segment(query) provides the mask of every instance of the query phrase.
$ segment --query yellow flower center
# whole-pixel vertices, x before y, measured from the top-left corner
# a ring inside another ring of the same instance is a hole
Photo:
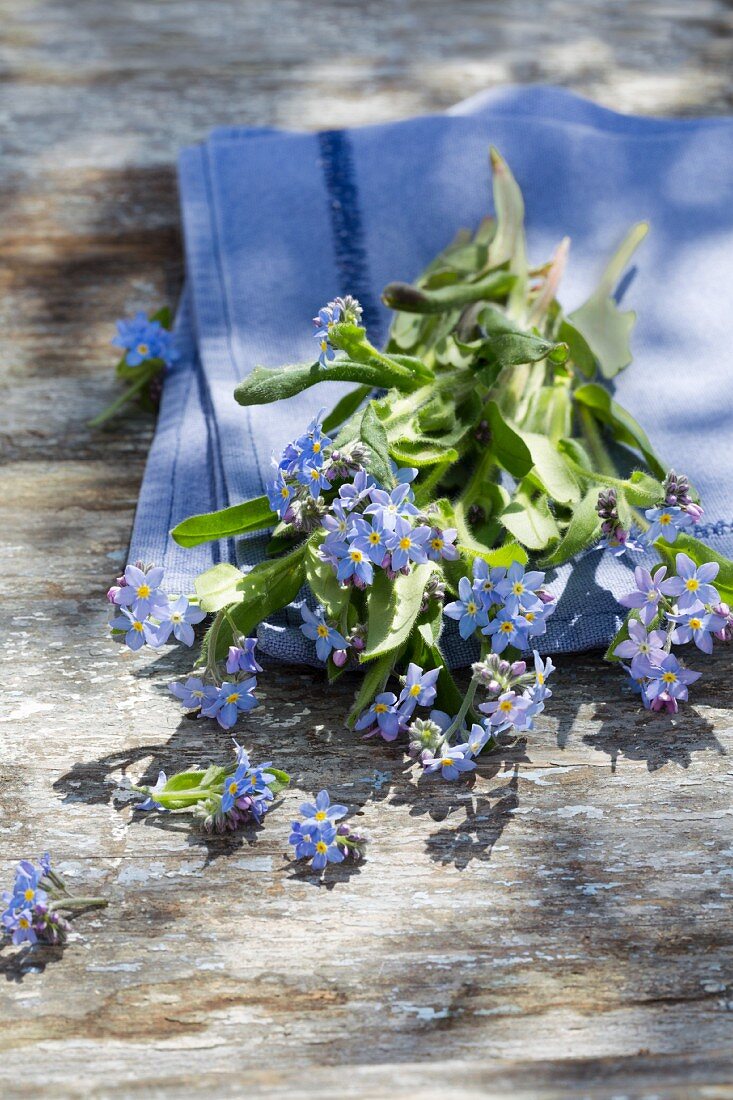
[[[139,355],[144,356],[148,355],[150,350],[148,345],[144,343],[140,343],[137,347],[137,351]]]
[[[329,633],[328,627],[324,624],[320,624],[317,628],[317,633],[319,637],[323,638],[327,638]]]
[[[320,479],[320,471],[315,468],[310,471],[311,480],[316,481]]]
[[[143,627],[143,623],[141,622],[137,621],[133,623],[133,629],[138,632],[142,632],[144,628]]]
[[[144,583],[138,587],[137,592],[138,597],[142,599],[150,596],[151,590],[149,586],[145,583]]]
[[[512,702],[509,700],[503,700],[499,705],[499,710],[505,713],[509,713],[512,709]]]
[[[431,542],[431,548],[435,551],[439,551],[443,548],[444,544],[444,540],[440,538],[434,538]]]
[[[31,888],[27,888],[24,893],[24,899],[27,901],[32,901],[35,896],[35,891]]]
[[[662,678],[663,682],[670,684],[676,682],[677,678],[675,673],[670,671],[663,672]]]
[[[233,780],[229,783],[228,787],[229,793],[234,796],[237,792],[238,786],[237,781]]]
[[[19,926],[24,929],[30,928],[30,921],[25,917],[19,917]]]
[[[351,560],[356,563],[360,563],[363,559],[363,555],[361,551],[357,549],[351,549],[350,554]]]
[[[287,499],[289,496],[289,488],[285,485],[283,485],[280,490],[281,496],[283,499]]]
[[[322,340],[320,345],[323,352],[327,351],[328,345],[328,343],[326,339]]]
[[[690,578],[685,581],[685,586],[688,591],[693,592],[697,591],[699,587],[699,582],[697,578]]]
[[[478,609],[477,604],[473,601],[469,601],[466,605],[466,610],[468,615],[475,615]]]
[[[175,613],[171,614],[171,621],[174,622],[181,622],[182,620],[182,615],[179,613]]]
[[[232,693],[226,697],[226,704],[236,703],[238,699],[238,693]]]
[[[411,696],[415,697],[419,695],[421,690],[421,685],[418,683],[411,685],[409,692]]]
[[[383,703],[377,703],[374,707],[374,711],[378,714],[382,713],[386,713],[389,709],[387,705]]]
[[[399,548],[402,550],[408,550],[411,545],[411,540],[409,536],[405,536],[400,539],[399,544]]]
[[[534,612],[530,611],[524,611],[523,613],[526,620],[531,624],[534,620],[535,616]]]
[[[512,586],[512,593],[517,596],[522,594],[524,591],[524,585],[520,582],[515,582]]]
[[[692,630],[700,630],[703,625],[702,620],[696,617],[689,619],[689,625]]]
[[[540,672],[536,674],[536,679],[537,683],[541,686],[544,685],[545,679],[544,674]]]
[[[513,633],[513,624],[508,621],[503,621],[500,628],[502,632],[507,633]]]
[[[315,821],[323,821],[327,819],[327,814],[322,810],[318,810],[315,815]]]
[[[380,533],[376,531],[371,531],[368,537],[368,541],[373,545],[378,545],[381,539]]]
[[[313,453],[316,454],[320,453],[321,449],[321,443],[319,442],[314,442],[313,445]]]
[[[322,841],[318,841],[315,846],[316,850],[319,854],[325,854],[327,851],[327,845]]]
[[[443,757],[441,760],[441,764],[444,766],[449,766],[453,764],[453,759],[449,757]]]
[[[664,526],[668,525],[672,522],[672,518],[671,514],[667,513],[663,513],[659,518],[659,523]]]

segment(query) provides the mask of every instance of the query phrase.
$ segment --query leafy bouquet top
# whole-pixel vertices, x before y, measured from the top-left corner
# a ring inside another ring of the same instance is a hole
[[[182,547],[271,528],[267,559],[247,572],[223,563],[198,576],[193,599],[163,596],[157,571],[130,569],[109,595],[119,609],[112,630],[133,645],[162,644],[172,634],[190,644],[194,623],[211,613],[198,664],[186,685],[172,685],[184,706],[229,728],[257,702],[253,634],[259,624],[305,591],[302,630],[332,680],[351,667],[365,671],[349,721],[351,727],[392,740],[405,731],[411,754],[449,779],[475,767],[475,757],[512,731],[529,729],[551,693],[545,681],[553,666],[537,650],[555,606],[543,572],[599,547],[618,555],[656,552],[662,563],[652,572],[636,567],[636,588],[624,599],[630,615],[606,656],[623,664],[646,707],[674,711],[696,675],[671,650],[690,641],[706,652],[733,632],[733,565],[691,535],[703,511],[686,478],[664,468],[641,425],[613,398],[609,382],[630,363],[629,337],[635,314],[620,309],[612,293],[648,227],[635,225],[610,261],[590,299],[566,316],[556,297],[570,247],[565,238],[549,262],[533,269],[526,259],[522,195],[504,160],[492,149],[495,217],[486,219],[474,234],[462,232],[413,285],[392,282],[382,295],[395,314],[386,347],[371,345],[357,300],[337,297],[315,317],[318,360],[274,369],[257,367],[234,391],[240,405],[275,403],[323,382],[352,382],[355,387],[325,415],[325,408],[276,458],[267,494],[215,513],[193,516],[171,532]],[[446,663],[444,630],[449,622],[463,640],[473,639],[473,677],[467,691],[460,691]],[[520,655],[535,649],[531,670]]]

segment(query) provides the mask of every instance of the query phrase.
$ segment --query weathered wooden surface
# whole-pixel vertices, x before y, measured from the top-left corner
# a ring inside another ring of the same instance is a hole
[[[0,1092],[5,1096],[316,1096],[733,1097],[733,854],[731,681],[726,653],[712,660],[698,702],[673,721],[642,715],[593,655],[563,662],[549,713],[530,742],[484,765],[473,789],[414,781],[395,750],[354,740],[341,727],[350,684],[325,692],[320,679],[298,670],[262,676],[266,706],[243,728],[256,756],[274,759],[296,776],[296,786],[264,831],[229,844],[206,841],[169,822],[141,823],[112,798],[117,781],[223,756],[228,738],[207,724],[182,720],[164,687],[169,675],[185,669],[185,653],[126,659],[105,637],[104,588],[123,558],[150,432],[149,420],[132,414],[112,432],[91,434],[84,423],[114,392],[108,341],[115,316],[177,297],[181,260],[173,163],[177,149],[222,123],[306,126],[376,120],[441,107],[492,82],[535,80],[562,82],[621,109],[684,115],[731,110],[731,5],[720,0],[627,2],[310,2],[93,2],[0,0],[0,330],[2,338],[2,653],[0,874],[6,882],[17,859],[50,848],[72,884],[109,894],[110,910],[81,920],[66,951],[1,955]],[[374,841],[369,860],[357,870],[337,869],[321,887],[288,860],[288,821],[301,796],[324,785],[353,808]],[[375,768],[390,775],[380,790],[372,782]]]

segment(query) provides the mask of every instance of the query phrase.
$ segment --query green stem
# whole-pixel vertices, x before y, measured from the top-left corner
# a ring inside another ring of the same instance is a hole
[[[597,423],[588,408],[580,407],[578,413],[583,436],[598,472],[617,479],[617,471],[605,445]]]
[[[474,676],[471,681],[467,690],[462,704],[457,715],[445,733],[445,740],[449,743],[451,737],[460,729],[472,705],[479,682],[478,677]]]
[[[94,428],[98,427],[110,419],[126,404],[130,401],[150,382],[155,373],[146,372],[138,379],[118,398],[93,419],[88,422],[88,426]]]
[[[58,905],[58,909],[75,909],[104,908],[108,906],[109,902],[107,899],[99,897],[88,897],[81,896],[61,899]]]
[[[217,613],[211,626],[208,639],[207,652],[206,672],[212,679],[216,685],[221,685],[221,681],[218,674],[216,654],[219,631],[224,620],[229,614],[226,607]]]

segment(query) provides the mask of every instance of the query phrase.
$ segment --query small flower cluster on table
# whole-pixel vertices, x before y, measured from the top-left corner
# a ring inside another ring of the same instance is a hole
[[[158,648],[169,642],[172,633],[175,640],[191,647],[194,642],[193,626],[205,619],[205,612],[191,603],[185,596],[168,596],[162,591],[163,569],[138,562],[128,566],[107,593],[107,599],[119,611],[111,620],[112,635],[118,640],[122,640],[131,650],[136,651],[145,645]]]
[[[636,589],[620,598],[620,603],[632,611],[627,624],[627,637],[613,646],[613,654],[618,657],[647,709],[676,714],[680,701],[688,701],[688,686],[697,681],[702,674],[687,668],[671,650],[673,646],[692,643],[705,654],[712,654],[714,641],[729,642],[733,637],[733,614],[727,604],[722,603],[713,583],[721,567],[714,561],[698,566],[683,552],[676,554],[676,575],[668,576],[666,566],[660,565],[651,572],[638,565],[635,572]]]
[[[105,907],[108,902],[102,897],[77,897],[70,894],[62,878],[52,869],[50,857],[46,852],[37,865],[25,860],[19,862],[12,891],[3,893],[2,898],[5,908],[0,918],[3,933],[16,945],[43,943],[50,945],[64,944],[70,929],[69,918],[80,911]]]
[[[295,849],[295,859],[309,859],[314,870],[321,871],[330,863],[340,863],[349,858],[356,861],[362,858],[368,841],[365,836],[355,833],[348,824],[339,821],[348,814],[348,807],[331,803],[329,793],[324,789],[319,792],[314,802],[302,804],[300,811],[304,821],[292,821],[289,842]]]

